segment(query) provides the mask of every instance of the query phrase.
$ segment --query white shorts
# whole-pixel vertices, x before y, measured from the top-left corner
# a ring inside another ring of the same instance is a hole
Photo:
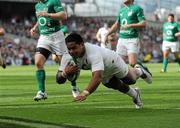
[[[113,76],[116,76],[116,78],[121,79],[127,76],[127,75],[129,71],[128,65],[125,63],[123,59],[119,56],[116,60],[114,60],[111,66],[112,67],[108,69],[110,70],[105,70],[103,74],[102,83],[103,84],[107,84]]]
[[[46,35],[40,35],[40,37],[38,41],[37,48],[42,47],[40,48],[44,48],[48,50],[52,53],[58,55],[64,55],[62,54],[67,53],[67,47],[66,47],[64,34],[60,31],[58,31],[52,34]]]
[[[138,38],[133,38],[127,39],[119,38],[118,43],[116,48],[116,52],[120,55],[126,56],[131,53],[133,53],[138,54],[140,49],[140,43]]]
[[[162,51],[171,50],[171,52],[175,53],[173,52],[179,52],[179,42],[175,42],[163,41],[162,47]]]

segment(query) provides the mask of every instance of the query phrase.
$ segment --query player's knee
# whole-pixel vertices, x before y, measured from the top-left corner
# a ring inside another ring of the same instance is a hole
[[[124,78],[122,79],[123,83],[124,83],[128,85],[131,85],[136,83],[136,79],[130,78],[132,79],[128,78]]]
[[[136,80],[132,79],[129,79],[126,83],[126,84],[131,85],[136,83]]]
[[[108,84],[104,84],[104,86],[106,86],[108,88],[115,89],[113,90],[118,90],[118,86],[107,83]]]
[[[129,90],[129,86],[125,84],[122,84],[119,88],[118,90],[123,93],[127,93]]]
[[[39,69],[43,67],[43,64],[40,62],[35,62],[35,66]]]
[[[103,84],[108,88],[111,88],[115,90],[119,90],[119,89],[121,85],[122,83],[123,85],[122,81],[115,77],[112,77],[108,83],[107,84]]]

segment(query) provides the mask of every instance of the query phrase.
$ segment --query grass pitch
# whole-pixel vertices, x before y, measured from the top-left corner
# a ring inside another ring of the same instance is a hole
[[[89,96],[87,100],[81,103],[74,102],[71,93],[71,89],[69,81],[63,85],[56,84],[55,80],[55,76],[58,66],[46,66],[46,90],[48,94],[48,99],[43,101],[36,102],[32,100],[36,93],[36,89],[35,70],[34,66],[12,67],[7,67],[7,70],[0,69],[0,128],[72,128],[180,128],[180,73],[176,71],[178,70],[178,64],[169,64],[168,69],[168,73],[160,73],[161,65],[159,64],[149,64],[148,66],[153,75],[153,84],[149,86],[143,80],[139,80],[136,84],[141,90],[141,96],[144,104],[144,108],[140,110],[136,110],[132,102],[131,98],[117,91],[105,88],[104,86],[100,85],[96,92]],[[89,71],[82,71],[77,84],[82,91],[90,79],[91,74]]]

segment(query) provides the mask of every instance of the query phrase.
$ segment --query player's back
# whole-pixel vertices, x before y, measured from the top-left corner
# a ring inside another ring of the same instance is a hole
[[[120,56],[115,52],[109,49],[103,48],[93,44],[87,43],[85,43],[86,53],[88,57],[89,55],[89,57],[98,55],[102,56],[104,63],[107,64],[111,63],[113,59],[115,60],[116,59]]]

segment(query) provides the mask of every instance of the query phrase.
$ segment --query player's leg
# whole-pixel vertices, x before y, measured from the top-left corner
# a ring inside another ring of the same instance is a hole
[[[72,93],[73,97],[76,98],[79,94],[80,96],[80,91],[77,85],[76,80],[72,81],[71,80]]]
[[[180,56],[179,52],[175,52],[173,53],[175,58],[175,62],[177,62],[180,67]],[[179,69],[179,71],[180,71],[180,70]]]
[[[0,51],[0,66],[3,66],[1,67],[5,69],[6,68],[6,64],[4,59],[3,58],[1,52],[1,48]],[[0,36],[4,36],[5,35],[5,31],[4,28],[0,27]]]
[[[146,66],[145,66],[140,62],[138,60],[138,54],[140,50],[140,43],[138,38],[133,38],[135,39],[131,39],[127,40],[126,48],[127,50],[129,63],[131,66],[136,68],[136,71],[138,68],[139,72],[141,72],[143,73],[139,76],[144,80],[149,84],[153,83],[152,82],[152,75]]]
[[[138,38],[134,38],[132,39],[127,39],[127,41],[125,45],[125,46],[127,50],[127,52],[129,64],[130,65],[133,67],[137,64],[138,56],[140,49],[140,43]]]
[[[168,56],[170,52],[170,50],[164,50],[163,53],[163,66],[161,72],[167,72],[168,60]]]
[[[126,50],[125,44],[125,42],[126,44],[125,39],[123,39],[119,38],[116,48],[116,53],[121,56],[121,58],[126,62],[124,63],[128,63],[127,48]]]
[[[118,78],[114,76],[113,76],[108,83],[104,84],[106,87],[111,88],[115,90],[117,90],[123,93],[128,95],[129,96],[133,99],[133,103],[134,103],[136,108],[142,108],[143,106],[143,104],[140,97],[140,93],[139,89],[130,87],[130,86],[126,84]]]
[[[128,85],[135,84],[136,80],[142,75],[142,73],[140,74],[134,69],[129,69],[127,64],[125,63],[121,57],[119,57],[119,59],[113,63],[115,64],[117,68],[115,72],[116,72],[115,75],[114,74],[112,78],[111,76],[109,80],[107,83],[108,78],[107,76],[106,80],[103,80],[102,82],[106,87],[111,88],[112,88],[128,95],[131,97],[132,97],[134,103],[140,107],[142,107],[142,103],[140,97],[138,89],[136,90]],[[139,101],[137,102],[135,103],[135,101]],[[112,72],[111,72],[112,74],[114,73]],[[118,70],[118,74],[117,72]]]
[[[1,51],[0,52],[0,66],[3,66],[1,67],[5,69],[6,68],[6,64],[5,61],[2,56]]]
[[[171,47],[171,51],[174,55],[175,59],[175,63],[176,61],[180,67],[180,56],[179,51],[180,45],[179,47],[179,42],[173,42],[173,43]],[[180,71],[180,70],[179,69],[179,71]]]
[[[137,65],[133,68],[129,69],[129,70],[126,76],[122,78],[121,79],[122,82],[127,85],[132,85],[136,83],[136,82],[139,78],[140,76],[142,79],[142,75],[144,80],[145,78],[145,80],[148,84],[152,83],[152,78],[151,74],[147,72],[147,73],[146,75],[144,67],[135,67],[138,65],[136,64]],[[126,93],[133,98],[133,102],[135,103],[135,107],[138,108],[142,108],[143,106],[143,104],[140,97],[140,90],[137,88],[133,89],[135,88],[130,88],[128,92]]]
[[[127,55],[129,56],[128,57],[129,65],[131,65],[133,68],[137,63],[137,58],[138,58],[136,53],[131,53]]]
[[[36,71],[36,75],[38,90],[37,94],[34,98],[35,101],[38,101],[42,99],[47,99],[47,96],[45,92],[45,82],[46,76],[44,68],[44,65],[47,59],[51,53],[50,51],[44,48],[39,48],[41,47],[37,48],[35,56],[35,61]]]
[[[163,56],[163,60],[161,72],[167,72],[168,60],[168,56],[169,56],[171,45],[170,47],[171,43],[172,42],[163,41],[162,48]]]

